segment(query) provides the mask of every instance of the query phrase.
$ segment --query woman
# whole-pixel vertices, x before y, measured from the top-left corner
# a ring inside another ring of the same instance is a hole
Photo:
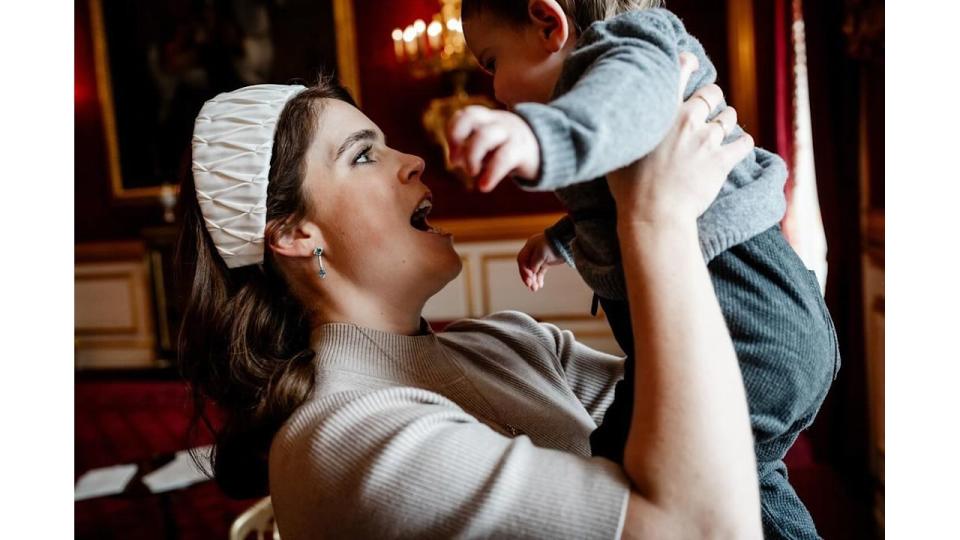
[[[215,400],[227,418],[217,437],[213,473],[228,494],[241,497],[270,493],[284,540],[321,537],[528,537],[532,538],[689,537],[760,538],[759,502],[746,405],[736,359],[698,247],[695,219],[715,196],[727,172],[753,145],[747,138],[721,148],[724,126],[706,123],[704,107],[684,104],[678,125],[654,154],[609,179],[618,207],[618,222],[637,340],[637,377],[647,392],[638,392],[624,466],[590,456],[588,437],[611,400],[621,361],[578,344],[570,333],[513,311],[456,323],[435,335],[420,317],[423,304],[461,271],[449,235],[429,227],[430,194],[420,180],[424,165],[421,159],[389,149],[379,129],[334,85],[323,83],[311,88],[261,85],[223,94],[206,104],[198,117],[194,137],[194,184],[184,185],[183,271],[193,277],[180,343],[182,364],[199,397]],[[685,57],[683,85],[695,67]]]

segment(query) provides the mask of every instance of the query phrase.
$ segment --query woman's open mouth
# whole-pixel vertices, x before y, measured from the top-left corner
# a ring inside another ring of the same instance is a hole
[[[430,233],[442,235],[449,234],[441,229],[434,227],[428,223],[427,218],[432,209],[432,197],[428,192],[420,201],[414,211],[410,218],[410,224],[417,230]]]

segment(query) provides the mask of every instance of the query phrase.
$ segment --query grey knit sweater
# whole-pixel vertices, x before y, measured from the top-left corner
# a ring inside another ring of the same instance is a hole
[[[686,90],[686,96],[716,79],[716,71],[700,43],[686,31],[680,19],[665,9],[651,9],[629,12],[589,26],[566,61],[550,104],[522,103],[515,110],[529,123],[541,146],[541,170],[538,179],[518,182],[526,189],[555,191],[569,211],[569,216],[547,231],[555,250],[576,267],[589,286],[600,295],[612,299],[626,299],[615,224],[615,204],[603,176],[645,156],[659,144],[675,120],[678,109],[676,92],[679,82],[679,53],[686,50],[699,58],[700,66]],[[708,262],[720,252],[749,239],[779,222],[785,211],[783,188],[787,173],[782,158],[758,148],[732,170],[715,202],[698,220],[702,253]],[[743,133],[736,127],[730,139]],[[718,113],[727,106],[721,103],[713,113]]]
[[[346,324],[323,325],[316,340],[317,387],[313,396],[293,414],[274,439],[269,455],[271,495],[280,531],[285,540],[333,538],[619,538],[630,485],[621,468],[606,459],[590,457],[589,436],[613,398],[614,383],[622,376],[622,360],[578,344],[570,333],[517,312],[501,312],[479,320],[459,321],[437,335],[399,336]]]

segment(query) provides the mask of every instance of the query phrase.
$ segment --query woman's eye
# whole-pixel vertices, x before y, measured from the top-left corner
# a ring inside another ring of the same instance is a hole
[[[374,162],[370,156],[372,150],[372,146],[366,146],[356,155],[353,161],[353,164],[357,164],[370,163]]]

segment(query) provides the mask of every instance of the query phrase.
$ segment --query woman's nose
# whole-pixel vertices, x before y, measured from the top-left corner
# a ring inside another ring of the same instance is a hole
[[[424,160],[417,156],[406,154],[403,155],[403,164],[400,173],[400,180],[405,183],[408,183],[420,179],[425,168],[425,164]]]

